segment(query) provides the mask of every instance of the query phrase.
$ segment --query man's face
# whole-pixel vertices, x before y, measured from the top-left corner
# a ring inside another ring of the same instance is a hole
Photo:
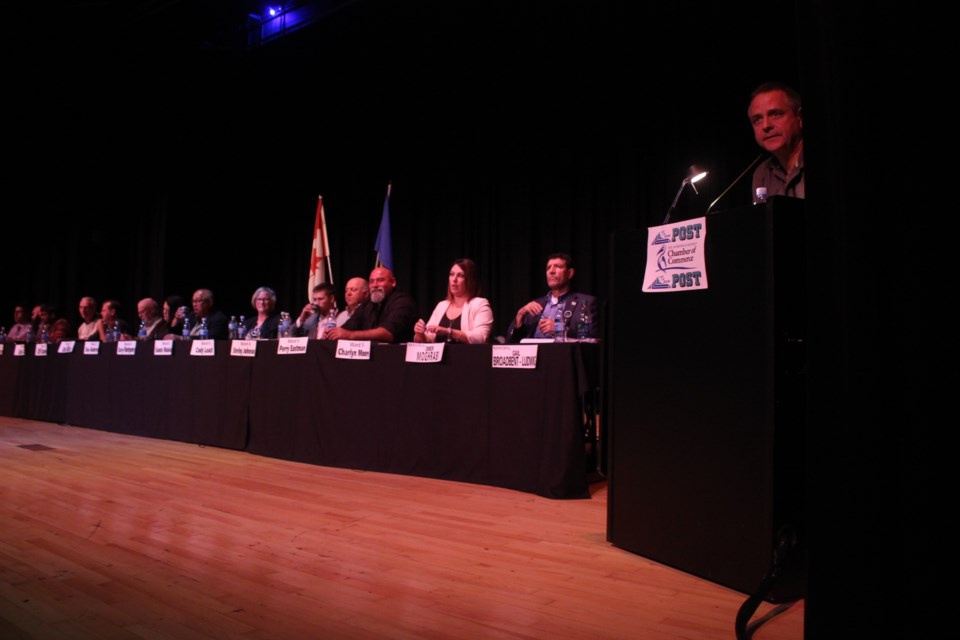
[[[52,318],[50,312],[45,309],[40,309],[39,316],[41,323],[47,324],[51,322]]]
[[[352,307],[361,302],[369,295],[366,287],[366,283],[360,278],[355,278],[350,280],[349,280],[345,288],[344,297],[347,305]]]
[[[27,312],[25,308],[21,306],[16,306],[14,314],[15,323],[24,323],[28,322],[28,316]]]
[[[107,322],[115,320],[115,314],[114,310],[110,307],[108,303],[103,303],[101,310],[101,318]]]
[[[390,270],[381,267],[373,270],[370,275],[369,282],[370,296],[372,301],[379,304],[389,296],[395,288],[396,284],[395,278]]]
[[[204,291],[198,290],[193,294],[192,301],[192,308],[194,313],[199,319],[207,316],[212,306],[212,300]]]
[[[140,301],[137,306],[137,312],[138,316],[143,322],[148,323],[152,321],[154,309],[152,305],[148,302]]]
[[[41,311],[41,307],[42,306],[38,305],[32,309],[31,318],[32,320],[36,320],[40,318]]]
[[[550,289],[564,289],[569,286],[569,282],[573,275],[573,269],[568,269],[565,260],[558,258],[549,259],[546,268],[546,278],[547,284]]]
[[[82,318],[86,322],[90,322],[96,317],[96,308],[94,300],[90,298],[84,298],[80,301],[79,308],[79,312]]]
[[[334,308],[335,304],[335,298],[329,294],[329,292],[325,290],[321,290],[313,293],[312,300],[313,304],[319,308],[321,316],[329,314],[330,310]]]
[[[748,117],[753,128],[756,141],[763,149],[776,155],[792,152],[802,139],[802,117],[792,109],[788,95],[782,89],[759,94],[752,100],[748,109]]]

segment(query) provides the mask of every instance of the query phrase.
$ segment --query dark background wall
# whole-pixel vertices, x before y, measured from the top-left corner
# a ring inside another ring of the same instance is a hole
[[[308,254],[317,194],[324,195],[336,283],[369,272],[386,183],[391,180],[396,274],[426,314],[444,293],[446,268],[459,255],[477,259],[501,330],[519,306],[542,291],[545,254],[562,249],[575,255],[579,288],[607,297],[609,234],[660,222],[690,163],[712,168],[697,197],[688,191],[680,201],[681,216],[696,216],[757,154],[745,116],[747,94],[759,82],[776,78],[794,84],[804,95],[810,297],[808,463],[809,562],[808,637],[926,637],[942,542],[931,525],[932,487],[940,484],[935,452],[946,452],[924,402],[929,314],[917,283],[904,226],[922,219],[913,195],[931,189],[917,141],[931,139],[906,124],[919,113],[933,136],[935,108],[918,80],[937,41],[919,10],[900,3],[790,3],[758,5],[603,2],[467,2],[359,0],[337,4],[320,23],[265,47],[245,51],[236,30],[255,3],[131,1],[12,7],[2,48],[5,112],[0,310],[9,318],[14,303],[53,302],[74,321],[80,296],[116,297],[132,309],[137,299],[211,287],[227,313],[244,313],[257,285],[276,287],[281,307],[295,312],[305,300]],[[717,207],[723,209],[748,202],[748,188],[740,186]]]

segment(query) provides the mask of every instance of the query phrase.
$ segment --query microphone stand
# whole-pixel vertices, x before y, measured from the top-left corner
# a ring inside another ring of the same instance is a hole
[[[747,167],[717,198],[709,205],[704,215],[709,214],[714,205],[736,185],[763,157],[765,155],[761,153]]]

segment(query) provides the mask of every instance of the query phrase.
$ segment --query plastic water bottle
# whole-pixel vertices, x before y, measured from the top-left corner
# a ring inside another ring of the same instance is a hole
[[[25,336],[25,342],[33,342],[35,338],[34,331],[32,325],[28,325],[27,332]]]
[[[42,324],[40,328],[40,333],[39,337],[38,342],[43,343],[49,343],[49,328],[47,324]]]
[[[147,337],[147,332],[146,328],[145,321],[141,320],[138,331],[138,340],[144,341]]]
[[[6,331],[5,327],[1,326],[0,327],[0,343],[2,343],[6,341]]]
[[[566,342],[566,329],[564,323],[563,310],[562,306],[558,306],[556,312],[554,320],[555,342]]]
[[[753,202],[753,204],[757,205],[761,205],[766,203],[768,195],[767,187],[757,187],[756,190]]]
[[[278,329],[278,338],[285,338],[289,337],[290,333],[290,317],[289,313],[284,311],[285,312],[281,312],[279,328]]]
[[[587,340],[592,338],[592,321],[588,311],[585,309],[581,312],[578,330],[578,339],[583,340]]]
[[[228,329],[229,339],[234,340],[238,338],[238,327],[236,319],[236,316],[231,316],[230,320],[228,324]]]
[[[332,308],[329,313],[325,322],[324,329],[324,338],[326,334],[336,328],[336,322],[337,312],[336,308]]]
[[[241,315],[239,322],[237,326],[237,333],[238,339],[242,340],[245,339],[247,330],[245,324],[245,316]]]
[[[209,339],[209,335],[208,322],[205,316],[201,321],[199,332],[199,338],[203,340]]]
[[[112,342],[119,342],[121,337],[121,327],[119,322],[114,322],[113,327],[113,335]]]
[[[185,340],[189,340],[191,336],[191,325],[189,317],[185,316],[183,317],[182,338]]]

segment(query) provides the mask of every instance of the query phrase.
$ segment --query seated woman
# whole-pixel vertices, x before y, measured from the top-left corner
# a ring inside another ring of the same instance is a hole
[[[277,298],[275,291],[268,287],[260,287],[254,293],[251,299],[251,304],[257,312],[256,317],[252,317],[245,320],[244,325],[246,329],[246,339],[274,339],[278,337],[279,316],[275,311]]]
[[[188,310],[186,317],[193,323],[193,315],[188,306],[186,301],[183,297],[176,295],[172,295],[165,298],[162,308],[162,318],[169,325],[167,338],[175,336],[178,337],[182,334],[184,319],[183,315],[177,311],[183,308]]]
[[[487,299],[479,297],[479,280],[477,267],[472,260],[463,258],[455,261],[449,272],[447,298],[437,305],[428,321],[418,320],[414,328],[414,342],[428,342],[445,341],[478,344],[488,342],[494,320],[491,307]]]

